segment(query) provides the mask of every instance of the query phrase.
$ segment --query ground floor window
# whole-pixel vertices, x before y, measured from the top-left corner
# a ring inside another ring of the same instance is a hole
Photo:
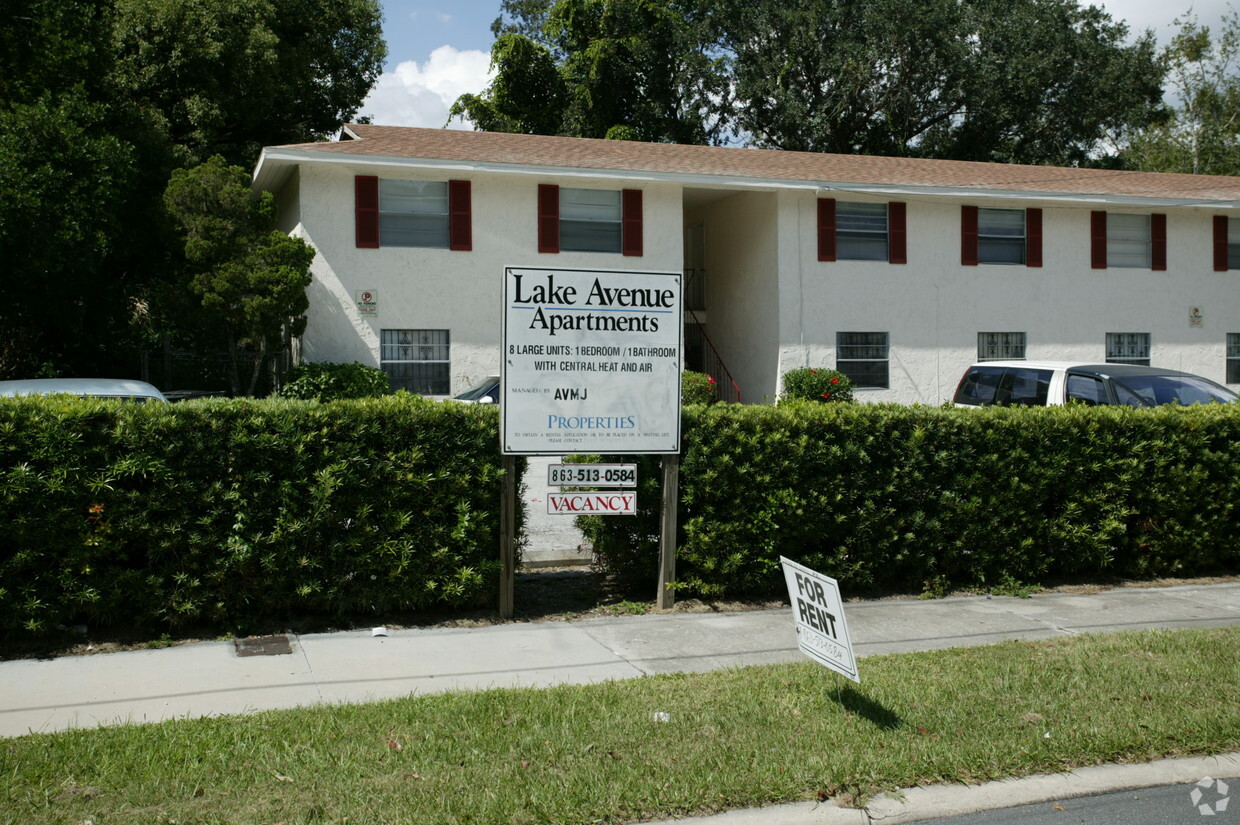
[[[887,332],[836,332],[836,369],[850,378],[857,388],[889,388],[888,354],[889,350],[889,336]]]
[[[1026,356],[1026,332],[978,332],[978,361],[1007,360],[1024,360]]]
[[[1106,337],[1106,362],[1150,366],[1150,334],[1137,332],[1107,332]]]
[[[1240,384],[1240,333],[1227,333],[1227,340],[1226,365],[1226,383],[1231,384]]]
[[[449,395],[450,389],[449,330],[381,330],[380,367],[389,377],[393,390],[401,390],[422,395]]]

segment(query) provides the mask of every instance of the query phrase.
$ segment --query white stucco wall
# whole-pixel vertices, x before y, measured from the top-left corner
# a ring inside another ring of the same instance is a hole
[[[681,186],[665,184],[644,185],[588,177],[445,173],[427,173],[419,170],[305,164],[301,174],[301,230],[318,250],[309,295],[311,306],[300,352],[304,361],[358,361],[378,367],[381,329],[449,329],[452,393],[459,392],[483,376],[499,372],[502,278],[505,265],[585,269],[681,271],[682,252]],[[471,179],[473,251],[407,247],[359,248],[355,247],[354,176],[360,174],[423,180]],[[541,182],[579,188],[643,188],[643,257],[598,253],[540,254],[537,249],[537,187]],[[378,294],[378,318],[362,318],[356,308],[356,292],[370,289]]]
[[[1106,332],[1149,332],[1151,337],[1151,364],[1196,372],[1222,383],[1225,378],[1225,333],[1240,331],[1240,281],[1235,273],[1212,272],[1211,212],[1194,209],[1111,207],[1109,212],[1167,213],[1168,270],[1090,269],[1090,209],[1099,207],[1015,201],[995,204],[1004,208],[1043,208],[1043,267],[960,264],[960,200],[907,199],[908,264],[852,261],[821,263],[816,260],[816,193],[800,195],[797,213],[802,236],[801,301],[784,300],[785,307],[800,307],[796,317],[785,317],[779,372],[799,366],[835,366],[836,331],[888,331],[890,343],[890,390],[859,389],[859,400],[938,404],[950,397],[965,367],[976,360],[978,332],[1026,332],[1028,359],[1104,361]],[[1189,327],[1189,308],[1203,307],[1203,327]],[[782,281],[786,290],[795,280],[785,271]],[[850,195],[839,200],[888,200]]]

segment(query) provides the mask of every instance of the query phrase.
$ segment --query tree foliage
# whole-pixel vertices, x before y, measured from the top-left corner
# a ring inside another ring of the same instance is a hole
[[[152,322],[178,315],[166,304],[178,294],[166,281],[180,252],[163,212],[162,196],[172,170],[221,154],[234,163],[253,164],[260,146],[321,139],[357,111],[377,76],[385,54],[378,0],[5,0],[0,6],[0,322],[7,332],[0,344],[0,375],[133,373],[141,335],[153,333]]]
[[[1240,16],[1233,10],[1223,17],[1221,27],[1217,33],[1200,24],[1194,15],[1176,19],[1179,30],[1164,53],[1173,100],[1172,110],[1168,119],[1136,134],[1124,154],[1129,165],[1147,171],[1234,175],[1240,173]]]
[[[1128,28],[1093,6],[1082,7],[1074,0],[677,0],[658,4],[642,0],[505,0],[495,25],[494,82],[485,93],[460,99],[452,114],[473,120],[476,128],[599,137],[614,129],[639,139],[702,143],[739,139],[767,148],[1014,162],[1076,164],[1090,161],[1104,139],[1119,131],[1147,124],[1158,115],[1162,76],[1151,33],[1127,45]]]
[[[480,129],[599,138],[616,137],[656,142],[708,143],[722,140],[725,123],[721,110],[727,95],[727,77],[722,59],[713,50],[706,19],[697,13],[693,0],[532,0],[511,0],[502,7],[507,16],[496,21],[497,40],[491,52],[496,79],[482,95],[465,95],[456,102],[450,116],[468,118]]]
[[[217,153],[234,163],[252,163],[263,145],[321,140],[354,115],[380,73],[387,49],[381,35],[381,15],[377,0],[117,0],[118,74],[119,82],[156,117],[183,163],[200,162]]]
[[[312,280],[308,270],[315,251],[301,239],[277,230],[274,195],[264,191],[257,199],[251,196],[248,173],[240,166],[230,166],[218,155],[193,169],[174,171],[164,196],[166,207],[184,237],[186,287],[199,299],[204,321],[221,332],[230,357],[233,394],[252,394],[270,355],[283,349],[285,336],[298,336],[305,330],[308,301],[304,292]],[[249,367],[243,383],[242,363]]]

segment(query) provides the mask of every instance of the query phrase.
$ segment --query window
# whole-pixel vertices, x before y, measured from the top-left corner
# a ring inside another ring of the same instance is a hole
[[[1150,268],[1150,215],[1118,214],[1107,215],[1107,261],[1109,267],[1128,268]]]
[[[978,208],[978,262],[985,264],[1025,264],[1025,210]]]
[[[449,364],[449,330],[390,330],[381,330],[380,368],[388,375],[393,390],[403,390],[420,395],[447,395],[450,391]]]
[[[849,377],[857,388],[889,388],[888,353],[889,347],[888,332],[836,332],[836,369]]]
[[[954,403],[970,406],[1006,405],[1045,406],[1048,399],[1049,387],[1053,372],[1049,369],[1028,367],[972,366],[962,379],[954,397]]]
[[[1088,405],[1109,405],[1105,387],[1101,379],[1093,376],[1073,374],[1068,374],[1066,382],[1066,394],[1069,401],[1074,401]]]
[[[1026,356],[1026,332],[978,332],[978,361],[1007,360],[1024,360]]]
[[[1240,384],[1240,333],[1228,333],[1227,338],[1226,361],[1226,383],[1231,384]]]
[[[894,264],[903,264],[907,262],[906,204],[902,202],[882,203],[838,202],[834,199],[820,198],[818,202],[818,260],[825,262],[841,260],[861,260],[884,261]]]
[[[1134,332],[1106,333],[1106,363],[1119,363],[1149,366],[1150,362],[1150,334]]]
[[[1042,266],[1042,210],[1034,208],[1026,209],[1001,209],[962,205],[961,210],[961,263],[965,266],[975,266],[979,264],[997,264],[1024,265],[1031,268]]]
[[[441,248],[467,252],[472,249],[471,185],[470,181],[422,181],[378,178],[374,176],[355,176],[355,206],[356,246],[360,248],[377,248],[384,246]]]
[[[448,183],[440,181],[420,181],[381,179],[379,183],[379,215],[381,244],[387,246],[448,247],[449,238]]]
[[[563,251],[621,253],[627,256],[643,255],[642,190],[600,190],[563,188],[553,185],[540,185],[538,192],[538,246],[541,253],[557,253]]]
[[[1240,269],[1240,219],[1223,216],[1215,216],[1213,220],[1214,226],[1214,271],[1220,271],[1235,270]]]
[[[1166,214],[1149,215],[1114,213],[1096,211],[1091,214],[1091,267],[1097,269],[1114,268],[1146,268],[1156,271],[1166,270]]]

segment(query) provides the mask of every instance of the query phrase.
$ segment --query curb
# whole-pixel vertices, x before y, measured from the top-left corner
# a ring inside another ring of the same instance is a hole
[[[1194,783],[1206,777],[1227,779],[1240,778],[1240,751],[1216,756],[1158,760],[1150,763],[1091,766],[1066,772],[995,781],[981,785],[939,785],[911,788],[877,797],[864,809],[844,808],[832,803],[800,802],[676,820],[697,825],[867,825],[914,822],[1050,801],[1180,783]]]

